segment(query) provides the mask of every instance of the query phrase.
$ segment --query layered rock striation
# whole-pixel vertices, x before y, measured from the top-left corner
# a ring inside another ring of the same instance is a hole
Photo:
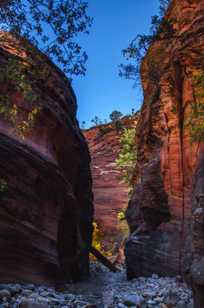
[[[26,282],[50,284],[62,281],[77,280],[87,276],[89,271],[89,249],[91,242],[93,209],[91,184],[90,159],[87,144],[79,128],[76,118],[77,103],[75,95],[68,81],[62,72],[55,67],[43,54],[21,39],[17,40],[8,33],[0,33],[0,61],[1,73],[0,92],[1,98],[0,107],[0,215],[1,219],[0,228],[0,282]]]
[[[124,128],[135,128],[138,117],[138,115],[121,118],[120,129],[117,130],[115,124],[113,123],[97,126],[84,131],[84,135],[87,139],[92,160],[91,165],[93,181],[93,187],[95,210],[95,220],[97,223],[103,234],[102,242],[105,249],[113,251],[113,253],[117,252],[121,245],[124,239],[124,235],[127,234],[127,225],[124,221],[122,224],[118,218],[118,213],[127,208],[129,198],[128,193],[129,189],[127,184],[121,178],[121,173],[116,164],[116,160],[121,147],[120,141],[122,132]]]
[[[202,296],[204,284],[203,266],[204,254],[204,241],[203,192],[204,188],[203,173],[203,143],[202,118],[196,120],[195,108],[198,112],[202,111],[203,97],[202,77],[204,72],[204,0],[172,0],[165,19],[171,23],[174,30],[172,35],[155,41],[150,47],[143,61],[141,71],[144,94],[144,101],[139,122],[137,126],[137,155],[138,159],[135,174],[135,187],[132,199],[127,210],[127,217],[131,232],[135,232],[127,242],[126,249],[128,278],[155,273],[162,275],[175,275],[181,273],[187,274],[190,278],[199,299],[195,307],[202,307],[204,301]]]

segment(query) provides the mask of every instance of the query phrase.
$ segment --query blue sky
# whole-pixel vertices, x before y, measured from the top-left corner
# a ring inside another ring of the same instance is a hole
[[[139,33],[147,33],[149,29],[151,20],[151,16],[158,13],[159,0],[88,0],[89,6],[89,15],[95,19],[89,35],[81,37],[80,42],[86,51],[89,57],[87,65],[87,72],[85,77],[78,77],[73,81],[73,85],[78,101],[78,118],[80,122],[86,121],[86,127],[90,126],[91,119],[96,115],[102,120],[107,119],[110,113],[114,110],[119,110],[125,114],[130,113],[133,107],[136,111],[140,107],[142,100],[142,96],[140,90],[133,87],[133,81],[122,79],[118,76],[118,65],[124,61],[121,52],[123,48],[127,47],[129,42]]]

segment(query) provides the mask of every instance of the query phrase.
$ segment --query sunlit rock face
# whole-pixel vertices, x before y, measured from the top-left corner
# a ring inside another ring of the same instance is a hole
[[[26,85],[30,84],[36,96],[35,102],[25,97],[21,90],[15,91],[13,86],[17,81],[8,78],[6,83],[1,81],[0,88],[1,97],[7,96],[11,106],[16,105],[18,110],[14,125],[10,118],[1,113],[0,119],[0,181],[1,185],[0,200],[0,278],[1,282],[26,282],[52,284],[64,280],[77,280],[88,276],[89,269],[88,252],[91,241],[93,208],[92,203],[91,178],[89,163],[90,159],[87,144],[78,126],[76,115],[77,104],[75,95],[67,79],[46,57],[27,43],[22,41],[18,41],[8,34],[0,33],[0,60],[1,74],[5,73],[11,59],[20,60],[27,69],[25,73]],[[28,121],[28,113],[35,107],[40,108],[32,124],[22,135],[17,127],[23,120]]]
[[[128,229],[126,222],[120,222],[117,216],[119,212],[127,207],[128,199],[129,199],[128,192],[129,191],[128,186],[125,182],[121,180],[121,173],[116,164],[116,159],[121,148],[120,138],[121,140],[122,129],[117,131],[114,124],[106,124],[108,125],[97,126],[85,131],[84,134],[88,142],[89,147],[92,160],[91,165],[93,180],[93,186],[95,210],[95,220],[102,231],[103,235],[102,243],[105,249],[109,251],[112,250],[115,254],[120,247],[123,241]],[[137,115],[130,117],[126,117],[121,120],[122,128],[135,128],[138,117]]]
[[[187,124],[192,115],[192,110],[199,100],[198,89],[195,83],[196,77],[201,75],[204,71],[204,1],[176,0],[172,2],[166,18],[172,19],[175,32],[172,37],[153,43],[149,49],[142,65],[142,76],[144,95],[144,101],[141,112],[141,116],[137,128],[138,160],[135,172],[135,189],[127,211],[128,222],[132,232],[140,226],[140,230],[133,240],[128,241],[126,246],[127,268],[129,278],[157,273],[161,275],[174,275],[180,273],[188,273],[193,282],[196,292],[204,294],[203,289],[203,271],[194,270],[202,267],[204,255],[204,224],[202,198],[204,188],[203,173],[203,142],[192,142],[190,135],[192,135],[192,125]],[[198,278],[198,271],[202,277]],[[197,307],[202,307],[197,302]]]

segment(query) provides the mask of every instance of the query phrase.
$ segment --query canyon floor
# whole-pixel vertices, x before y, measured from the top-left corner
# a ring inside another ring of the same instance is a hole
[[[116,273],[112,273],[97,262],[91,263],[91,275],[89,280],[81,283],[67,285],[60,292],[48,287],[42,286],[37,286],[30,284],[25,285],[13,284],[0,284],[0,307],[15,308],[52,308],[56,307],[65,308],[89,308],[116,307],[120,308],[133,307],[148,308],[152,307],[163,308],[193,308],[191,292],[180,277],[170,278],[159,278],[156,274],[149,278],[139,278],[131,281],[127,281],[126,276],[125,269],[121,269]]]

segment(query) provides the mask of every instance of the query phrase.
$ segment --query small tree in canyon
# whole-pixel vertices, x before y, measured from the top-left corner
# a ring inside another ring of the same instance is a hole
[[[122,125],[121,121],[120,121],[123,115],[120,111],[115,110],[109,115],[111,116],[109,116],[113,124],[114,124],[117,131],[121,130],[122,126]]]
[[[173,35],[174,31],[172,25],[172,21],[170,20],[167,21],[164,17],[167,9],[171,1],[172,0],[160,0],[160,4],[159,15],[152,16],[151,27],[149,34],[138,34],[130,43],[128,47],[122,50],[122,54],[127,62],[126,64],[121,64],[119,67],[119,76],[124,78],[133,80],[136,84],[140,79],[140,69],[142,60],[146,53],[149,47],[154,41],[170,37]],[[152,68],[153,73],[156,71]],[[150,64],[153,65],[153,63]]]
[[[112,122],[116,122],[120,120],[123,115],[120,111],[115,110],[110,114],[110,118]]]
[[[118,156],[116,160],[116,164],[119,170],[121,171],[122,175],[122,180],[126,183],[127,183],[131,192],[132,184],[132,179],[137,156],[136,150],[135,137],[135,129],[131,128],[125,128],[123,131],[122,135],[120,140],[121,148],[118,154]]]

